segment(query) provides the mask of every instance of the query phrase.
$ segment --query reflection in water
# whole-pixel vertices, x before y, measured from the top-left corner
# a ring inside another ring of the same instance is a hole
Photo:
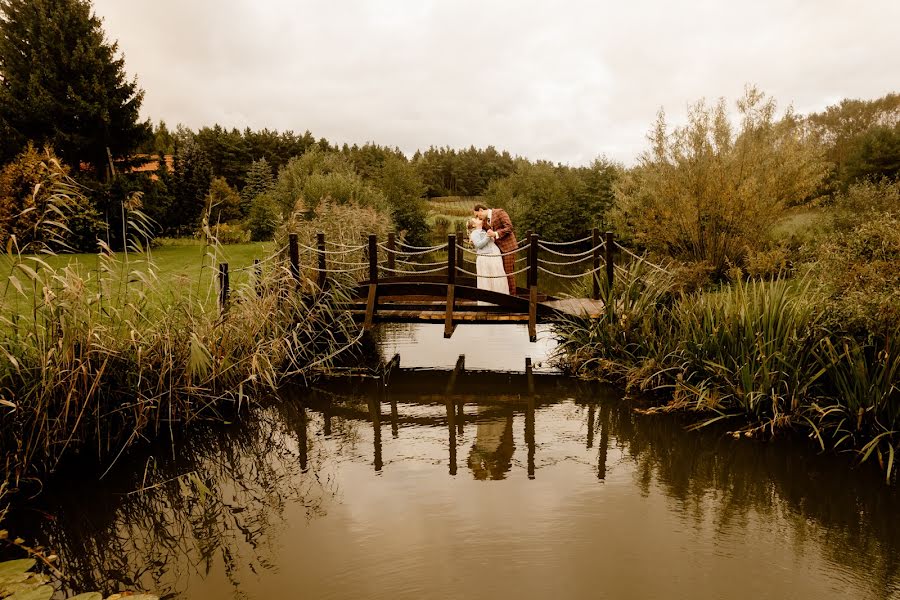
[[[212,428],[177,442],[178,450],[155,448],[156,459],[117,464],[111,479],[91,488],[60,480],[41,497],[42,511],[14,516],[16,529],[59,551],[64,565],[82,588],[142,587],[187,598],[271,598],[289,593],[320,598],[508,597],[643,598],[735,597],[897,598],[898,580],[897,491],[880,484],[878,473],[848,470],[838,459],[807,454],[786,443],[765,444],[731,439],[713,431],[687,432],[675,419],[637,416],[606,389],[551,376],[535,376],[530,390],[525,375],[504,375],[497,387],[505,394],[484,393],[483,376],[462,374],[446,395],[446,374],[395,374],[388,389],[363,383],[288,393],[288,398],[243,420],[240,427]]]
[[[497,480],[504,479],[511,466],[511,462],[515,447],[513,440],[513,413],[511,408],[501,411],[506,415],[494,416],[496,411],[479,407],[479,416],[476,422],[476,435],[469,454],[467,464],[476,480],[484,480],[488,479]]]

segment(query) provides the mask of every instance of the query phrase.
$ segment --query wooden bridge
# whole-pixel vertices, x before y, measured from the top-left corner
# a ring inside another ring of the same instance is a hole
[[[600,298],[600,273],[604,268],[610,285],[614,276],[613,250],[616,245],[612,233],[607,232],[604,240],[595,228],[590,236],[570,242],[544,242],[535,234],[529,234],[516,250],[506,253],[516,256],[514,275],[526,274],[526,287],[517,287],[515,294],[505,294],[478,288],[474,262],[478,254],[462,244],[457,234],[449,234],[446,243],[433,246],[413,246],[397,240],[393,233],[380,242],[374,234],[369,236],[367,245],[352,245],[329,242],[320,232],[315,248],[300,245],[293,234],[290,239],[291,264],[299,263],[299,247],[315,253],[319,284],[324,286],[329,276],[354,274],[363,271],[363,278],[358,277],[349,309],[367,328],[378,322],[444,322],[444,337],[450,337],[458,324],[502,323],[527,324],[531,341],[536,341],[536,325],[564,315],[599,316],[604,309]],[[591,298],[558,298],[542,292],[538,286],[539,272],[574,280],[593,275],[593,293]],[[587,268],[566,274],[557,270],[585,264]],[[362,260],[347,260],[353,253],[362,254]],[[585,251],[570,251],[571,249],[588,247]]]
[[[601,283],[612,289],[616,270],[624,268],[614,263],[618,249],[643,262],[647,261],[617,243],[611,231],[602,236],[595,228],[588,237],[567,242],[544,241],[536,234],[529,233],[516,249],[503,255],[515,256],[513,276],[525,274],[525,287],[517,287],[513,295],[478,288],[474,261],[478,254],[460,242],[462,234],[449,234],[446,243],[432,246],[410,246],[389,233],[382,242],[374,235],[368,236],[367,243],[356,244],[326,240],[323,233],[317,234],[315,247],[299,243],[298,234],[290,234],[288,246],[252,267],[259,278],[263,262],[280,257],[287,250],[291,276],[299,282],[310,279],[301,277],[301,249],[304,253],[303,270],[311,271],[319,289],[325,288],[331,277],[354,283],[346,309],[368,329],[378,322],[409,322],[444,323],[444,337],[450,337],[458,324],[506,323],[527,325],[531,341],[536,341],[536,325],[566,316],[598,317],[606,310],[601,298]],[[568,280],[591,278],[590,298],[556,297],[539,288],[539,274],[542,282],[548,278]],[[220,305],[224,307],[228,301],[228,265],[223,263],[219,269]],[[666,270],[648,262],[649,267]],[[506,274],[494,277],[506,279]]]

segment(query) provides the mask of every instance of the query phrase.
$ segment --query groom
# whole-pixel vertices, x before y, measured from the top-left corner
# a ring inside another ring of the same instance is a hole
[[[485,228],[489,229],[488,234],[493,237],[497,246],[505,256],[502,257],[504,270],[507,274],[508,284],[511,295],[516,295],[517,290],[514,272],[515,268],[515,255],[510,253],[515,250],[518,246],[511,221],[505,210],[496,208],[491,209],[480,203],[474,206],[473,214],[485,223]]]

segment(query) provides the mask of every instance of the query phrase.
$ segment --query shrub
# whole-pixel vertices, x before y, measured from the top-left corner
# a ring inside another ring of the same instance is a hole
[[[250,234],[251,241],[266,241],[271,240],[276,231],[281,220],[281,211],[276,201],[270,193],[259,195],[252,201],[248,217],[247,224]]]
[[[92,250],[96,248],[95,240],[104,228],[99,213],[84,194],[76,193],[78,186],[69,176],[69,169],[57,159],[52,149],[48,148],[39,153],[31,144],[0,172],[0,242],[4,247],[13,236],[19,250],[23,252],[38,252],[45,249],[60,250]]]
[[[216,240],[223,244],[236,244],[245,243],[251,241],[251,232],[239,223],[222,223],[220,224],[215,224],[211,226],[211,231]]]

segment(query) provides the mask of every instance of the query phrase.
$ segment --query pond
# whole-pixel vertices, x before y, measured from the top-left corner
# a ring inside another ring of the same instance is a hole
[[[671,415],[642,416],[613,389],[556,375],[546,358],[554,343],[545,329],[538,344],[529,344],[524,327],[460,326],[451,340],[443,340],[441,326],[397,326],[379,333],[385,358],[400,353],[402,370],[392,372],[385,387],[379,379],[350,379],[288,390],[280,401],[259,406],[238,423],[197,429],[175,442],[141,450],[115,464],[101,481],[68,466],[39,497],[7,523],[16,534],[52,548],[82,589],[144,588],[179,599],[308,597],[317,598],[900,598],[898,492],[882,482],[876,469],[853,468],[848,458],[819,455],[801,440],[766,443],[730,437],[721,430],[687,431],[685,422]],[[467,371],[454,378],[446,371],[404,370],[408,367],[450,367],[465,353]],[[537,366],[531,378],[521,372],[526,356]]]

